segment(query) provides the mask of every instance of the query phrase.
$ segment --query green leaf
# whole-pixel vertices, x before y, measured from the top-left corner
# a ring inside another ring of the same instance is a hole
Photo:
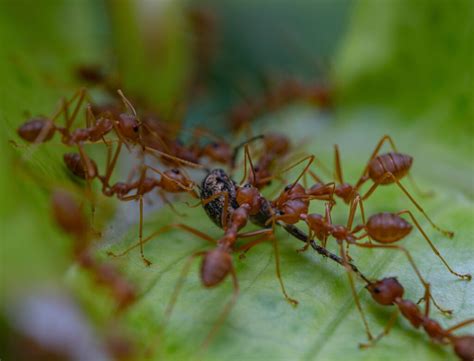
[[[413,175],[422,188],[435,192],[432,198],[417,198],[436,223],[457,233],[452,241],[434,232],[416,210],[415,215],[445,258],[459,272],[474,274],[472,236],[474,229],[472,138],[472,65],[468,60],[472,31],[472,8],[453,13],[454,6],[447,2],[399,1],[381,3],[365,1],[356,5],[348,33],[342,43],[335,70],[342,97],[339,111],[334,115],[297,107],[261,120],[255,127],[287,132],[295,142],[304,141],[305,150],[312,152],[329,165],[332,158],[332,143],[341,147],[346,180],[354,182],[376,143],[386,132],[393,137],[399,149],[414,156]],[[0,57],[0,118],[5,147],[1,160],[2,171],[0,186],[7,191],[0,208],[2,223],[2,301],[20,290],[50,281],[72,288],[100,326],[112,317],[113,300],[92,282],[89,276],[70,263],[71,241],[59,232],[49,217],[49,192],[23,176],[18,158],[26,151],[7,146],[7,139],[18,140],[14,129],[26,119],[25,112],[50,114],[61,96],[72,94],[77,85],[71,73],[78,64],[102,62],[112,42],[104,8],[92,1],[72,2],[53,1],[42,4],[41,16],[32,10],[29,2],[0,2],[0,42],[5,55]],[[280,245],[282,275],[289,294],[301,303],[294,309],[284,300],[276,276],[271,244],[263,244],[250,251],[244,260],[234,259],[241,290],[238,301],[204,356],[206,360],[236,359],[367,360],[437,360],[456,359],[451,349],[430,343],[423,331],[413,329],[400,318],[389,335],[374,348],[359,351],[357,344],[365,341],[364,328],[353,302],[344,269],[310,251],[300,255],[294,251],[303,245],[279,230],[277,236]],[[208,245],[194,236],[179,230],[165,233],[146,245],[145,252],[154,265],[146,269],[136,251],[116,261],[141,292],[141,298],[120,320],[142,348],[155,350],[150,359],[180,360],[193,358],[231,293],[230,279],[216,289],[206,290],[200,285],[198,262],[192,267],[169,323],[163,328],[164,313],[182,268],[188,256],[197,250],[208,249]],[[403,243],[412,253],[421,271],[431,283],[434,297],[442,305],[456,311],[450,320],[433,311],[433,316],[444,325],[451,325],[474,315],[474,287],[472,283],[459,281],[447,271],[415,230]],[[351,255],[360,269],[370,277],[397,276],[405,288],[407,297],[416,301],[423,293],[422,287],[403,255],[387,251],[362,251],[353,249]],[[190,208],[178,201],[178,210],[187,214],[181,218],[166,208],[147,214],[145,236],[167,224],[179,221],[194,227],[217,239],[223,232],[212,224],[200,208]],[[138,216],[138,208],[133,204],[117,215],[108,226],[111,230],[99,246],[98,253],[105,255],[106,250],[122,250],[136,241],[138,226],[121,227]],[[61,148],[50,143],[37,149],[27,164],[55,184],[70,184],[61,167]],[[380,189],[366,204],[367,214],[414,208],[395,186]],[[356,283],[373,332],[380,332],[391,314],[391,308],[376,306],[361,283]],[[339,203],[333,220],[343,223],[347,216],[347,209]],[[127,68],[139,73],[139,64],[125,63],[125,76],[133,80]],[[317,204],[313,210],[322,212],[323,204]],[[179,79],[169,87],[179,89]],[[458,9],[471,3],[459,1]],[[329,249],[338,252],[332,240]],[[118,30],[112,35],[123,40]],[[438,26],[431,26],[433,16]]]

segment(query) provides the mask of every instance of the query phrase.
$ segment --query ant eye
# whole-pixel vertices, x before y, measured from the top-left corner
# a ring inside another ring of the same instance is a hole
[[[251,184],[248,183],[243,186],[245,188],[251,188]]]
[[[174,174],[178,174],[181,172],[177,169],[175,168],[171,170]]]
[[[381,291],[378,287],[376,287],[373,289],[374,293],[378,294],[382,292]]]
[[[260,170],[258,166],[255,166],[254,169],[255,172],[258,172]]]
[[[284,189],[285,191],[289,191],[291,189],[291,185],[287,185]]]

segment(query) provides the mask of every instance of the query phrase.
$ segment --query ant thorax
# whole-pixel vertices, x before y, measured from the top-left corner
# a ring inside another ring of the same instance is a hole
[[[233,211],[239,207],[236,198],[236,183],[221,169],[212,169],[207,175],[202,182],[201,189],[201,195],[200,193],[201,200],[206,200],[222,192],[222,195],[204,205],[204,209],[209,217],[218,227],[223,228],[222,221],[222,217],[225,201],[225,197],[224,193],[226,192],[228,196],[227,221],[228,221]]]

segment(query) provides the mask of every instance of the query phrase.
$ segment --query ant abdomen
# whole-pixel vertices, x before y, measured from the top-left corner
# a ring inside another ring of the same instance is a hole
[[[46,142],[52,138],[54,134],[56,129],[51,121],[45,118],[33,118],[20,126],[17,130],[19,136],[26,141],[31,143],[37,141],[37,140],[45,127],[49,127],[47,132],[41,140],[42,142]]]
[[[82,212],[81,208],[67,191],[58,190],[54,192],[52,199],[52,211],[56,222],[64,232],[77,237],[81,240],[84,240],[88,231],[88,223]]]
[[[232,259],[229,253],[219,248],[207,252],[204,256],[203,261],[201,267],[201,278],[202,282],[205,287],[213,287],[221,283],[229,273],[232,268]]]
[[[374,182],[382,184],[390,184],[394,181],[390,178],[384,178],[384,174],[391,173],[398,180],[404,177],[409,171],[411,167],[413,162],[413,158],[411,156],[399,153],[390,152],[390,153],[383,154],[376,157],[370,161],[368,170],[369,176]]]
[[[82,179],[86,179],[86,170],[82,161],[80,154],[76,153],[66,153],[63,155],[63,159],[66,166],[74,175]],[[94,173],[90,175],[90,178],[94,178],[98,173],[97,165],[92,159],[88,159],[91,165]]]
[[[456,354],[464,361],[469,361],[474,360],[474,335],[466,335],[464,336],[459,336],[454,338],[453,343],[453,347]]]
[[[384,212],[376,214],[370,217],[366,225],[367,231],[371,238],[380,243],[394,243],[407,236],[412,231],[412,225],[404,219],[396,214]]]

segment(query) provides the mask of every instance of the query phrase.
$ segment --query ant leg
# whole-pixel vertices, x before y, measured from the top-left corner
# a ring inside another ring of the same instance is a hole
[[[171,201],[167,198],[165,194],[162,190],[158,190],[158,194],[165,204],[169,206],[173,213],[174,213],[180,217],[183,217],[187,215],[183,213],[179,213]]]
[[[362,224],[366,226],[366,220],[363,202],[359,194],[357,194],[357,196],[351,201],[350,210],[350,211],[346,228],[351,231],[352,229],[353,221],[357,207],[358,205],[361,213],[362,223]],[[370,235],[367,234],[367,236],[369,243],[372,243],[372,239],[371,239]]]
[[[308,233],[306,242],[304,246],[303,247],[296,250],[297,253],[302,253],[307,251],[311,244],[311,240],[315,237],[314,236],[313,232],[308,223]]]
[[[293,183],[291,187],[293,188],[299,181],[303,175],[307,172],[316,157],[313,155],[309,155],[300,160],[279,172],[279,174],[281,174],[288,171],[307,160],[308,160],[308,163]]]
[[[324,184],[324,181],[311,170],[308,170],[308,172],[311,177],[315,182],[319,183]]]
[[[345,267],[349,282],[352,294],[357,308],[364,324],[365,329],[369,342],[373,341],[373,337],[368,324],[365,314],[361,305],[359,297],[357,293],[352,275],[352,270],[349,264],[347,257],[344,250],[344,246],[341,241],[339,244],[341,256],[343,261],[343,266]]]
[[[215,240],[206,234],[194,228],[180,223],[175,224],[170,224],[162,227],[147,237],[142,240],[141,245],[144,246],[148,242],[154,238],[174,228],[180,229],[190,233],[214,245],[215,245]],[[121,257],[125,255],[134,249],[135,249],[141,246],[139,241],[125,250],[118,254],[108,250],[107,255],[113,257]]]
[[[78,94],[79,98],[76,103],[76,105],[72,113],[71,117],[70,117],[66,120],[66,124],[65,131],[68,136],[73,123],[77,117],[78,114],[84,100],[85,95],[86,91],[83,87],[78,91],[77,96]]]
[[[419,224],[413,215],[409,210],[404,210],[399,212],[398,211],[397,215],[408,214],[415,225],[428,243],[432,250],[435,254],[443,263],[449,271],[449,272],[458,277],[465,280],[471,280],[472,276],[469,274],[460,274],[454,271],[449,265],[440,253]]]
[[[139,218],[140,216],[139,223],[139,237],[140,251],[140,255],[146,266],[150,266],[151,262],[147,259],[146,259],[144,255],[143,238],[143,197],[141,194],[139,197]]]
[[[235,304],[237,300],[239,292],[239,286],[236,273],[233,264],[230,270],[232,278],[233,288],[233,292],[232,297],[227,303],[224,307],[214,325],[209,333],[206,337],[203,343],[201,351],[204,351],[209,345],[211,341],[225,320]]]
[[[334,147],[334,167],[335,165],[334,173],[335,171],[334,177],[336,181],[340,184],[344,184],[343,177],[343,173],[341,165],[339,148],[337,144],[335,144]]]
[[[405,248],[401,246],[395,245],[382,245],[366,243],[352,243],[358,247],[367,248],[372,248],[387,249],[398,250],[404,253],[416,274],[418,278],[422,284],[425,290],[425,296],[424,298],[427,304],[429,304],[430,297],[432,299],[433,303],[438,310],[444,314],[448,315],[452,314],[452,311],[441,308],[434,299],[430,293],[430,286],[428,282],[424,279],[409,251]]]
[[[442,229],[434,223],[424,210],[416,201],[406,189],[400,182],[392,173],[388,172],[381,178],[379,182],[375,183],[371,187],[362,198],[362,200],[366,200],[377,188],[381,184],[387,179],[392,179],[415,206],[424,216],[428,221],[434,229],[435,229],[449,238],[452,238],[454,235],[454,233],[450,231]]]
[[[248,144],[257,140],[265,138],[263,134],[255,136],[254,136],[248,138],[248,139],[234,147],[232,155],[231,162],[230,167],[231,165],[231,170],[234,170],[236,165],[236,161],[240,150],[244,145],[244,147]]]
[[[459,323],[445,330],[446,333],[451,333],[451,332],[469,325],[474,323],[474,318],[473,318],[466,320]]]
[[[276,274],[285,298],[293,306],[298,306],[298,301],[289,297],[286,291],[281,274],[280,266],[279,251],[277,241],[274,235],[274,228],[271,229],[266,229],[248,232],[238,235],[239,238],[251,237],[257,235],[262,234],[264,235],[260,238],[243,246],[238,248],[238,250],[242,250],[246,253],[249,249],[256,245],[265,241],[271,240],[274,250],[275,256]]]
[[[201,200],[200,204],[203,206],[213,201],[214,200],[224,196],[224,207],[223,212],[221,216],[221,225],[224,230],[226,229],[226,228],[228,217],[229,195],[227,191],[221,191],[223,192],[218,192],[213,195],[207,199]]]
[[[279,216],[274,215],[265,222],[265,226],[267,226],[270,224],[280,221],[287,223],[288,223],[287,220],[290,221],[291,221],[294,219],[294,215],[288,214],[284,214],[282,215],[277,215]],[[292,221],[291,223],[293,223]]]
[[[160,160],[160,156],[166,158],[171,159],[179,163],[195,168],[203,169],[204,167],[203,165],[184,160],[184,159],[179,158],[166,153],[147,146],[144,146],[144,150],[149,151],[151,155],[159,160]]]
[[[193,187],[188,187],[174,179],[168,176],[163,172],[151,166],[146,165],[145,167],[158,174],[162,177],[174,183],[184,190],[190,192],[194,190]]]
[[[390,331],[394,325],[396,320],[397,320],[399,314],[399,310],[397,308],[392,314],[383,331],[378,335],[370,342],[369,343],[359,344],[360,349],[361,348],[368,348],[373,346],[383,337],[389,334]]]
[[[277,241],[275,237],[275,229],[276,221],[273,215],[272,216],[272,224],[271,233],[268,237],[272,240],[275,256],[276,274],[281,287],[281,289],[286,299],[291,305],[295,307],[298,305],[298,301],[289,297],[286,291],[281,274],[280,268],[279,251]]]
[[[185,277],[189,273],[191,265],[195,258],[201,256],[203,256],[207,253],[204,251],[200,251],[194,253],[189,257],[184,266],[181,272],[170,300],[165,310],[165,314],[163,324],[164,327],[169,320],[171,316],[173,309],[183,285]]]
[[[247,158],[249,163],[252,175],[253,183],[257,182],[256,181],[254,165],[253,164],[249,150],[248,144],[245,144],[244,149],[244,172],[241,182],[240,180],[240,185],[242,185],[245,181],[247,177]]]
[[[119,140],[117,147],[111,161],[107,166],[107,168],[105,176],[103,180],[103,191],[106,187],[110,187],[109,181],[113,171],[115,168],[122,146],[123,142]]]
[[[269,236],[272,241],[273,246],[274,250],[275,258],[276,274],[281,287],[281,289],[286,299],[291,305],[295,307],[298,305],[298,301],[289,297],[286,291],[281,274],[279,252],[277,239],[275,238],[274,234],[273,234]]]
[[[86,171],[86,178],[90,178],[90,179],[94,178],[97,174],[96,173],[96,169],[93,165],[90,159],[87,155],[84,150],[83,145],[80,141],[77,145],[79,153],[84,164],[83,163],[84,168]]]
[[[237,238],[247,238],[259,235],[261,235],[262,236],[253,241],[247,243],[234,249],[234,251],[238,252],[242,252],[239,256],[240,259],[244,258],[246,254],[250,249],[259,244],[268,241],[269,232],[271,233],[274,231],[270,229],[259,229],[261,230],[247,232],[243,233],[237,234]]]

